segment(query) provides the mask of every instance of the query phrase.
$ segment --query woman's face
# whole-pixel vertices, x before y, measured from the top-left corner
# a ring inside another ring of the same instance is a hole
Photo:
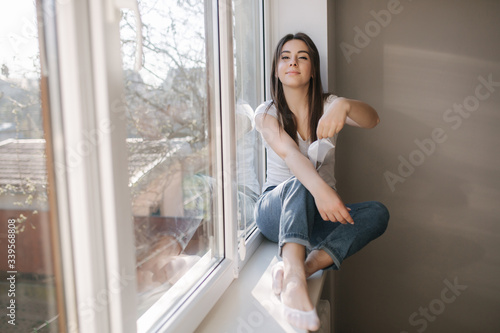
[[[301,40],[294,39],[287,42],[283,45],[279,58],[277,69],[277,74],[284,87],[297,88],[308,86],[312,75],[312,69],[311,58],[309,54],[309,49],[306,44],[306,43]]]

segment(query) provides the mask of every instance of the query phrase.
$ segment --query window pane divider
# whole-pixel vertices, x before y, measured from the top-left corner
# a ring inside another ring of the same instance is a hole
[[[69,222],[71,230],[72,264],[71,268],[74,272],[74,286],[70,283],[64,288],[68,289],[73,287],[76,298],[68,302],[74,302],[78,313],[78,322],[72,321],[68,323],[70,331],[95,332],[109,330],[109,316],[107,307],[101,307],[97,312],[95,308],[96,295],[99,291],[106,290],[106,263],[103,255],[104,249],[101,209],[99,197],[99,177],[97,177],[98,157],[95,149],[84,149],[85,135],[94,128],[94,119],[91,58],[89,28],[90,20],[86,1],[63,3],[56,1],[56,12],[59,59],[63,134],[65,159],[63,164],[57,171],[65,176],[69,214]],[[66,217],[60,213],[60,218]],[[74,291],[68,290],[69,295]]]
[[[54,16],[55,6],[54,1],[41,1],[37,0],[38,21],[42,23],[38,25],[39,32],[42,81],[45,88],[42,88],[42,102],[42,108],[44,123],[44,131],[46,135],[47,167],[49,190],[50,217],[53,243],[52,248],[58,308],[59,315],[58,322],[60,331],[68,331],[72,328],[71,323],[76,326],[78,314],[74,284],[75,279],[72,262],[73,253],[71,238],[71,230],[68,205],[67,183],[63,173],[57,172],[57,166],[65,165],[63,121],[61,110],[61,101],[59,73],[56,21]]]
[[[237,199],[237,169],[236,165],[235,118],[234,68],[233,43],[232,4],[232,0],[219,0],[218,2],[220,65],[220,107],[222,147],[222,180],[224,212],[225,246],[225,257],[230,260],[235,262],[234,269],[234,277],[238,277],[238,238],[237,234],[238,230],[237,215],[238,206]]]
[[[74,285],[68,284],[67,289],[74,288],[76,308],[78,312],[78,322],[68,322],[69,332],[135,332],[135,316],[131,315],[136,312],[135,273],[132,221],[127,188],[128,178],[126,167],[125,124],[120,114],[113,112],[112,107],[122,97],[121,62],[115,60],[121,58],[118,23],[105,20],[105,3],[94,0],[77,2],[56,2],[56,14],[59,51],[60,77],[65,158],[64,167],[59,173],[64,173],[68,198],[72,253],[72,268],[75,276]]]
[[[98,292],[107,295],[107,303],[110,326],[109,333],[135,332],[136,320],[131,314],[136,312],[136,291],[135,240],[133,230],[133,222],[128,184],[128,168],[124,167],[128,162],[128,153],[126,143],[126,122],[123,110],[116,105],[124,105],[122,68],[121,57],[121,46],[119,30],[119,21],[121,16],[114,0],[89,0],[90,27],[92,60],[95,120],[94,125],[95,141],[98,157],[98,167],[97,174],[101,205],[101,228],[106,265],[106,289]],[[111,1],[114,6],[105,6]],[[117,15],[110,15],[110,11]]]

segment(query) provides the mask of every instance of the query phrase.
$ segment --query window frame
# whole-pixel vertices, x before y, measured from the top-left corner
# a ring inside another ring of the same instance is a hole
[[[59,224],[67,226],[69,239],[62,237],[61,253],[66,257],[63,267],[65,274],[63,284],[68,318],[66,325],[68,331],[100,332],[134,332],[135,322],[129,314],[135,310],[134,251],[123,244],[133,244],[132,229],[118,222],[130,219],[131,213],[129,207],[119,205],[127,196],[123,188],[126,172],[118,170],[119,163],[126,157],[124,149],[118,149],[121,136],[125,145],[124,131],[120,131],[120,115],[109,113],[111,101],[120,96],[120,82],[113,82],[113,73],[118,70],[116,62],[109,61],[112,55],[119,55],[119,42],[112,44],[112,34],[117,32],[117,26],[107,17],[103,6],[95,0],[81,2],[55,2],[56,26],[61,110],[51,110],[54,144],[60,144],[54,150],[63,168],[56,168],[57,187],[65,196],[67,203],[58,204]],[[93,145],[86,136],[105,122],[116,125],[116,130],[101,133],[98,143]],[[86,153],[82,148],[86,142],[88,149]],[[112,54],[112,46],[118,47]]]
[[[258,3],[258,16],[259,30],[258,32],[261,37],[259,41],[260,53],[260,72],[258,76],[260,80],[259,85],[261,96],[265,99],[267,98],[266,85],[267,87],[266,80],[267,74],[266,69],[267,65],[265,61],[266,41],[266,28],[268,25],[268,21],[267,17],[269,5],[268,0],[260,0]],[[244,241],[244,249],[240,249],[240,244],[237,244],[238,250],[238,262],[237,275],[241,271],[264,239],[264,237],[255,225],[251,230],[245,232],[246,238]],[[260,184],[264,184],[266,175],[266,153],[263,145],[259,145],[257,153],[258,161],[258,170],[256,171],[256,175]],[[234,115],[236,112],[233,98],[233,108],[230,112]],[[231,38],[234,34],[233,27],[231,24]],[[232,87],[234,96],[234,84],[230,87]],[[235,8],[231,8],[232,13]],[[231,43],[231,49],[234,49]],[[234,155],[234,159],[236,159],[236,155]],[[238,236],[236,240],[240,240]],[[232,124],[235,124],[234,119]],[[233,82],[237,81],[233,79]],[[234,141],[234,135],[232,140]]]
[[[136,316],[135,255],[134,240],[127,170],[122,167],[127,161],[125,118],[116,110],[116,102],[123,97],[123,86],[120,47],[119,22],[120,16],[114,0],[87,0],[83,1],[55,1],[55,25],[51,31],[49,24],[44,29],[44,39],[53,41],[49,48],[57,51],[57,56],[46,56],[51,77],[58,78],[49,82],[51,111],[50,124],[54,157],[58,224],[60,231],[59,243],[61,252],[66,318],[64,323],[69,332],[136,332]],[[232,9],[232,0],[215,0],[211,2],[212,28],[214,42],[215,75],[216,153],[218,161],[217,180],[223,186],[218,186],[218,216],[223,219],[224,246],[224,258],[199,282],[190,295],[170,316],[145,331],[194,331],[239,273],[263,239],[256,228],[246,240],[247,253],[243,261],[238,254],[237,195],[234,83]],[[88,139],[85,135],[107,124],[100,134],[99,140],[74,166],[72,152],[78,152]],[[264,25],[266,1],[260,1],[261,45],[265,51]],[[265,91],[264,56],[262,51],[261,87]],[[257,170],[262,180],[264,170]],[[44,24],[51,18],[45,15]],[[62,171],[56,165],[65,165]]]

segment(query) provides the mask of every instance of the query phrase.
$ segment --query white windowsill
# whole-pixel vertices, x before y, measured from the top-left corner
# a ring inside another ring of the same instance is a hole
[[[292,327],[283,317],[281,304],[278,297],[272,292],[271,283],[271,268],[279,259],[277,253],[277,244],[264,240],[240,273],[239,278],[234,281],[198,327],[195,332],[199,333],[218,332],[222,333],[243,332],[275,333],[282,332],[307,332]],[[314,305],[319,301],[326,273],[319,271],[308,279],[309,293]]]

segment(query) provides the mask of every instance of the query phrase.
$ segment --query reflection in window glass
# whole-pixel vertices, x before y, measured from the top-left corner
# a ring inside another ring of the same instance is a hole
[[[0,199],[0,301],[1,309],[0,332],[58,332],[58,319],[53,263],[51,252],[51,236],[47,190],[47,174],[44,133],[42,123],[42,104],[49,105],[44,99],[47,93],[44,89],[47,78],[41,76],[37,20],[35,4],[32,0],[22,0],[13,2],[3,1],[0,5]]]
[[[247,1],[233,0],[234,51],[235,71],[236,122],[238,194],[238,216],[240,237],[245,237],[255,225],[254,216],[254,205],[260,193],[261,186],[258,179],[258,171],[260,151],[259,136],[256,132],[254,121],[254,109],[263,102],[261,70],[261,34],[259,9],[260,5],[258,1]]]
[[[129,156],[129,182],[135,226],[138,290],[140,303],[138,313],[142,315],[157,302],[168,298],[167,307],[172,306],[185,295],[188,289],[220,258],[218,234],[220,230],[215,208],[217,196],[214,131],[214,111],[211,105],[213,82],[211,66],[211,38],[205,27],[211,27],[209,16],[206,12],[207,1],[171,1],[142,0],[139,5],[143,24],[144,48],[143,67],[138,73],[132,70],[135,59],[135,21],[132,12],[123,12],[121,25],[122,52],[123,56]]]

